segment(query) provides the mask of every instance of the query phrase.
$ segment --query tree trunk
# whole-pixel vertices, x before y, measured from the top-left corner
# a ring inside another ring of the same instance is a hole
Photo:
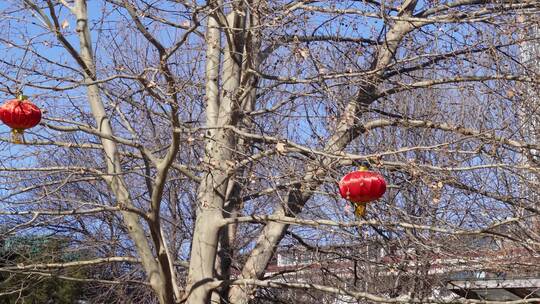
[[[239,33],[244,26],[244,19],[237,11],[233,11],[226,17],[230,27],[227,33],[227,46],[223,58],[223,89],[220,95],[216,90],[216,65],[219,61],[220,32],[218,28],[218,22],[215,15],[209,17],[207,31],[207,57],[206,76],[207,123],[210,128],[206,134],[205,162],[207,166],[205,175],[198,189],[198,198],[197,219],[195,225],[190,258],[190,266],[188,276],[188,285],[187,303],[192,304],[209,303],[212,288],[205,284],[215,279],[215,267],[220,228],[223,217],[222,213],[229,181],[229,176],[236,142],[234,134],[222,126],[237,125],[239,103],[238,99],[242,68],[242,60],[243,40]]]
[[[95,78],[95,64],[92,52],[92,46],[90,33],[87,22],[88,18],[87,13],[87,5],[85,0],[75,0],[74,12],[77,18],[77,30],[80,42],[80,56],[85,65],[85,82],[88,83],[87,88],[88,99],[92,113],[97,124],[97,129],[104,135],[110,137],[114,135],[102,101],[99,92],[99,88],[97,84],[90,84]],[[158,296],[159,302],[163,304],[174,303],[172,291],[165,287],[169,284],[164,283],[164,274],[155,259],[142,226],[137,215],[132,212],[122,211],[123,219],[129,234],[134,243],[141,258],[143,266],[148,276],[150,284]],[[117,146],[113,140],[102,138],[101,140],[107,165],[107,171],[110,176],[108,180],[111,191],[115,194],[117,202],[120,207],[133,207],[127,187],[121,175],[122,172],[120,162]]]

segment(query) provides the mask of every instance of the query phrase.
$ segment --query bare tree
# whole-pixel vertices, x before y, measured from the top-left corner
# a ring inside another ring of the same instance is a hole
[[[248,303],[269,297],[278,302],[277,288],[285,301],[340,301],[401,302],[448,301],[441,295],[433,299],[432,289],[444,286],[444,276],[431,275],[436,268],[450,272],[474,266],[504,272],[512,264],[499,258],[501,252],[516,251],[526,271],[538,272],[539,235],[538,178],[538,164],[533,155],[540,145],[530,136],[530,124],[536,124],[538,106],[530,102],[530,92],[538,92],[538,70],[520,57],[521,45],[539,43],[538,33],[525,30],[538,25],[540,0],[371,1],[263,1],[259,0],[159,1],[47,1],[22,0],[0,5],[1,29],[0,88],[6,97],[24,91],[46,112],[40,126],[27,132],[24,145],[13,145],[7,135],[2,139],[3,192],[0,205],[5,239],[15,234],[69,236],[73,247],[88,253],[70,262],[33,262],[1,265],[0,272],[51,276],[88,283],[98,290],[111,289],[119,303]],[[336,180],[362,162],[385,174],[390,186],[385,198],[369,206],[367,218],[356,218],[336,194]],[[280,274],[268,270],[276,253],[290,245],[309,255],[309,267],[296,266]],[[85,268],[89,278],[71,278],[64,269]],[[300,296],[283,291],[301,290]]]

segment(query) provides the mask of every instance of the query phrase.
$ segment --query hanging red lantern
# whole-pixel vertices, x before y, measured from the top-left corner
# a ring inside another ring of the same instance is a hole
[[[383,176],[377,172],[369,171],[366,167],[361,166],[358,171],[349,173],[343,177],[339,183],[339,190],[342,197],[352,202],[355,206],[355,214],[360,217],[365,215],[367,203],[379,199],[386,192],[386,182]]]
[[[19,95],[17,99],[9,100],[0,107],[0,119],[8,126],[12,129],[12,140],[16,143],[22,143],[24,130],[34,127],[40,122],[42,114],[40,109],[23,95]]]

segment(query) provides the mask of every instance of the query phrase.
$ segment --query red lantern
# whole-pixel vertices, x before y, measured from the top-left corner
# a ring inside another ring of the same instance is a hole
[[[18,99],[9,100],[0,107],[0,120],[1,120],[12,129],[12,140],[16,143],[21,143],[24,130],[34,127],[40,122],[42,113],[40,109],[23,95],[19,95]]]
[[[339,189],[342,197],[352,202],[355,206],[355,214],[358,216],[364,216],[366,211],[366,203],[379,199],[386,192],[386,182],[381,174],[372,171],[368,171],[367,168],[362,166],[358,171],[352,172],[344,176],[339,183]]]

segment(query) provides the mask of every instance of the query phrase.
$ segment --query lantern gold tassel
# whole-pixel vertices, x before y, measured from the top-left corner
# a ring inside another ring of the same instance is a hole
[[[366,212],[367,203],[365,202],[356,202],[354,203],[355,209],[355,214],[357,217],[361,217],[365,216]]]
[[[23,143],[24,136],[23,138],[24,129],[12,129],[12,140],[15,144],[19,144]]]

